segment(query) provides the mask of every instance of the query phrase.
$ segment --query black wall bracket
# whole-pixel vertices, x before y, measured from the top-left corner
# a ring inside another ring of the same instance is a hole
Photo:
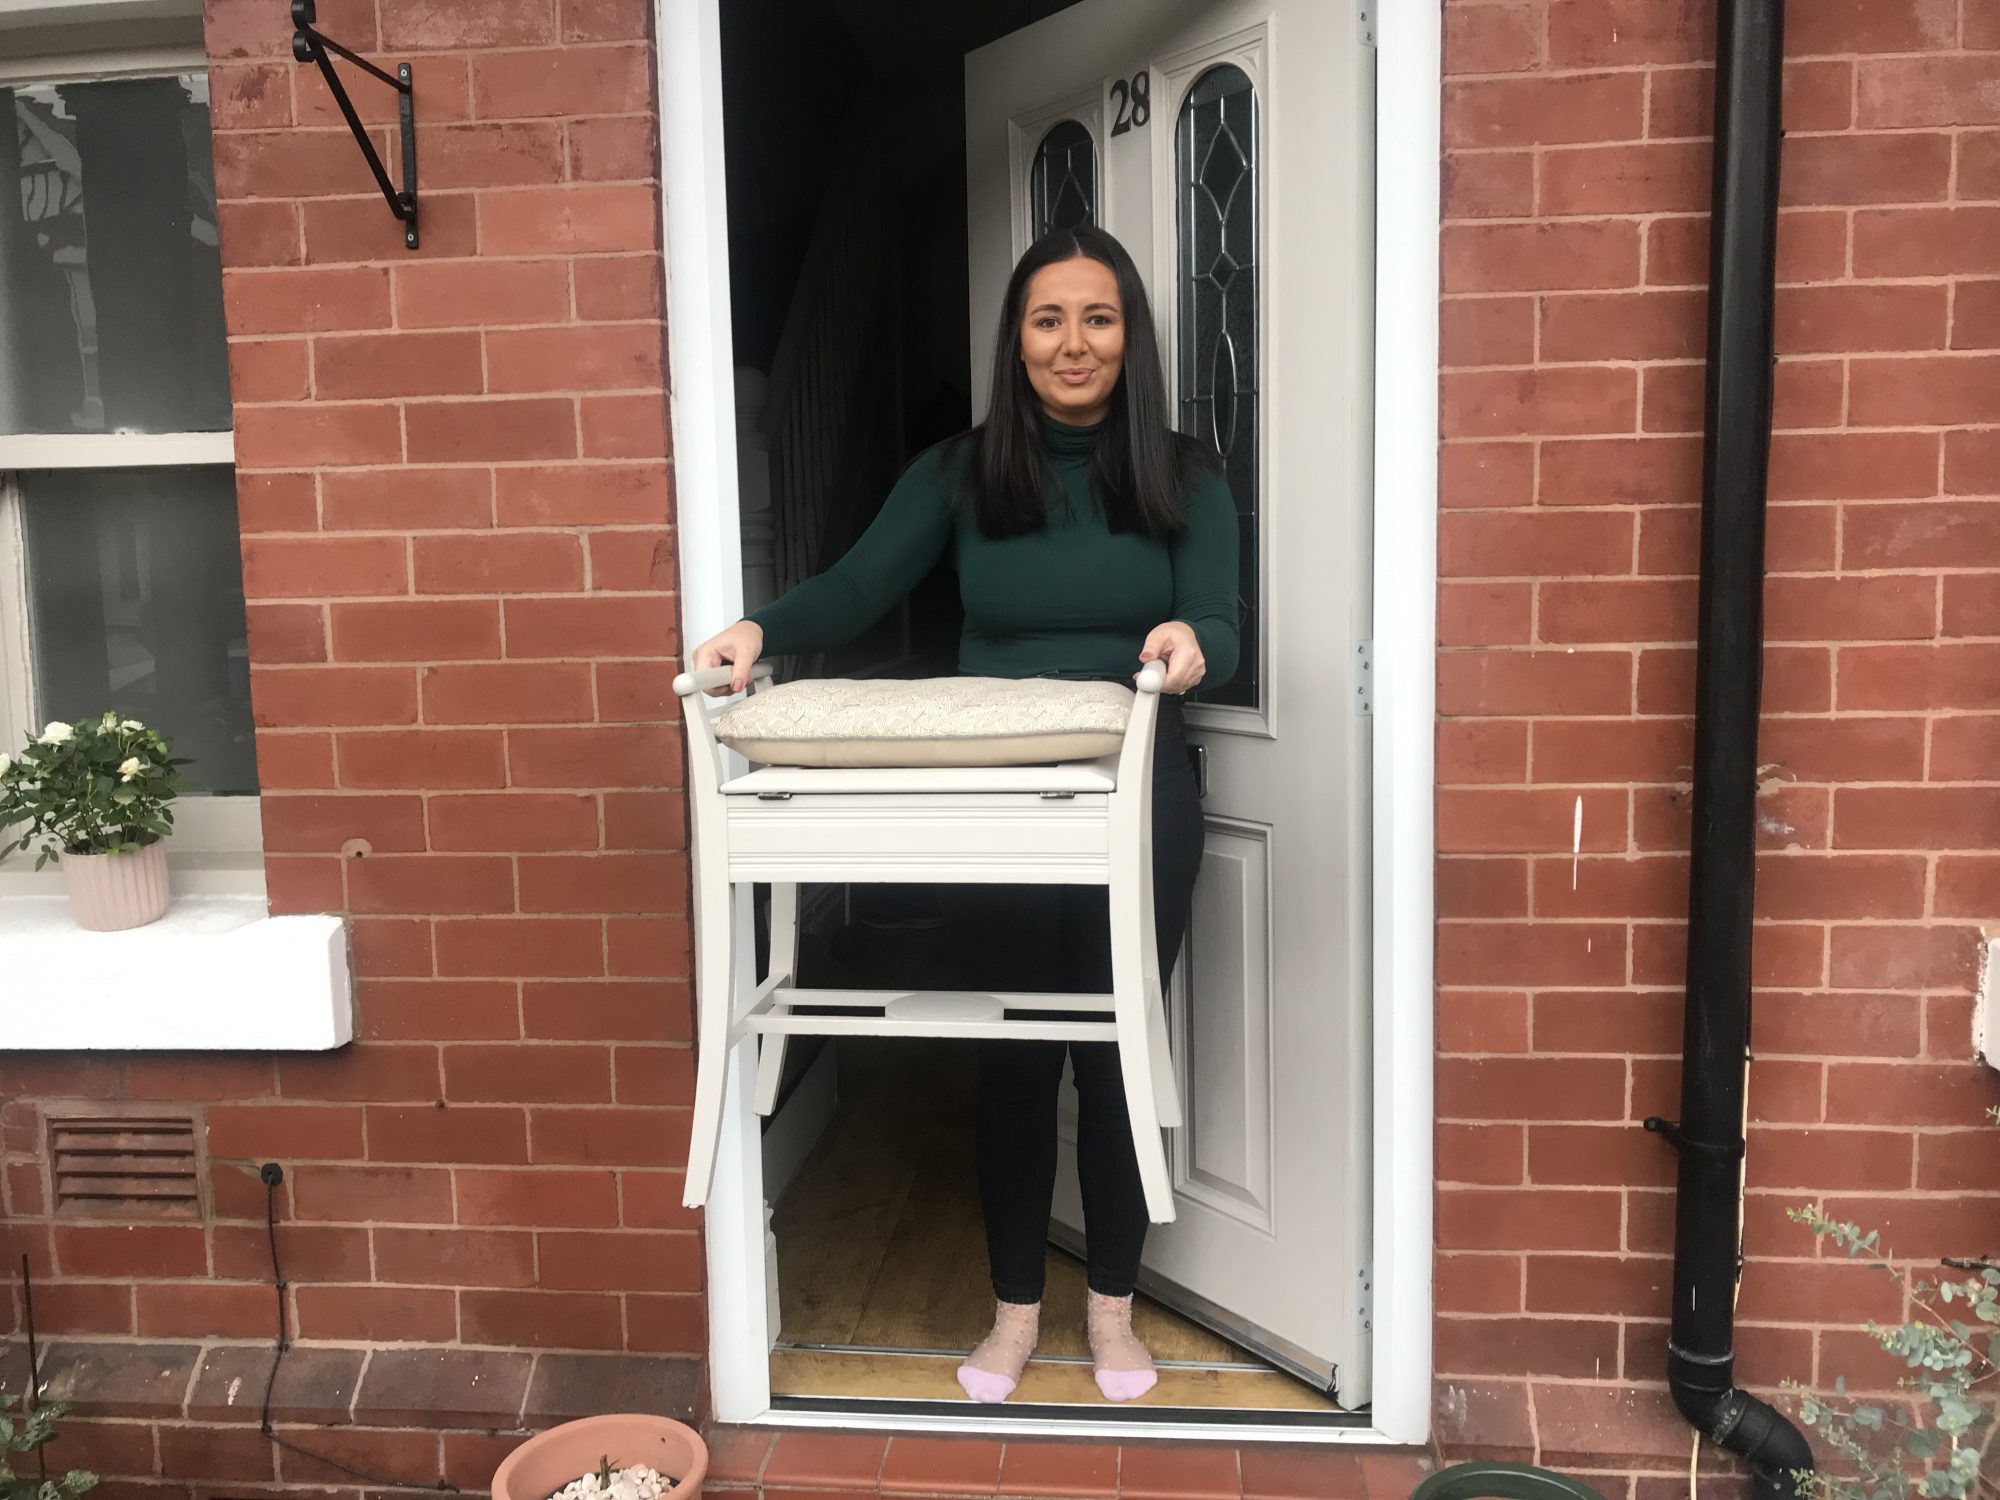
[[[290,0],[290,13],[295,29],[291,50],[299,62],[314,62],[324,77],[377,182],[379,188],[394,217],[403,223],[405,247],[414,250],[419,246],[416,170],[416,149],[411,66],[399,63],[394,76],[316,30],[316,0]],[[399,91],[399,139],[403,185],[399,191],[393,184],[328,55],[337,54]]]

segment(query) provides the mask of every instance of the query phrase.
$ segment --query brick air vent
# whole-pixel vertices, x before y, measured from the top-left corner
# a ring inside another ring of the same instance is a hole
[[[195,1122],[187,1116],[137,1115],[51,1116],[48,1120],[49,1157],[57,1213],[66,1215],[195,1218],[201,1215],[200,1177]]]

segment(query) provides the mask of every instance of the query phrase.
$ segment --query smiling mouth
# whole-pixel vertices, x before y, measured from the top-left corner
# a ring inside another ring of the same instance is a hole
[[[1057,374],[1060,379],[1072,384],[1080,384],[1091,378],[1096,373],[1092,370],[1057,370]]]

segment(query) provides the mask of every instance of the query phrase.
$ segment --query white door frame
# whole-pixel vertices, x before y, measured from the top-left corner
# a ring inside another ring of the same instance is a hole
[[[1373,1034],[1374,1388],[1370,1428],[1147,1422],[1145,1436],[1247,1441],[1422,1444],[1430,1437],[1432,1312],[1433,807],[1437,466],[1441,12],[1434,0],[1358,0],[1377,28],[1374,400]],[[740,617],[741,583],[723,155],[719,0],[656,0],[674,477],[684,643],[701,640]],[[750,1108],[755,1060],[738,1048],[706,1224],[712,1401],[719,1422],[1004,1434],[1133,1436],[1131,1423],[1023,1417],[1003,1406],[939,1418],[771,1410],[759,1123]]]

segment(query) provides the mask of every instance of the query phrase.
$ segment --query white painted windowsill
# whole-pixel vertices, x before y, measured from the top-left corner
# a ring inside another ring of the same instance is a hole
[[[78,928],[62,895],[16,895],[0,901],[0,1049],[308,1051],[338,1048],[353,1037],[353,1013],[345,922],[336,915],[270,916],[261,895],[177,895],[164,918],[141,928],[105,933]]]

